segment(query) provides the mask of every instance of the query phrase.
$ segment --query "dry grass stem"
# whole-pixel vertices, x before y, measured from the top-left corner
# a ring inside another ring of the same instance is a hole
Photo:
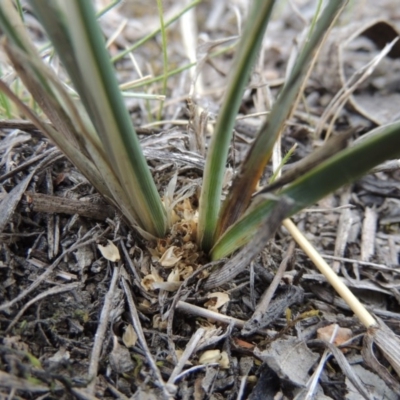
[[[243,328],[245,324],[245,321],[212,311],[183,301],[178,301],[176,307],[176,308],[189,314],[221,322],[228,324],[232,324],[239,328]]]
[[[357,316],[365,327],[368,328],[372,327],[376,325],[376,321],[361,303],[333,271],[326,262],[290,219],[286,219],[283,223],[284,226],[303,250],[311,259],[319,270],[326,278],[342,298],[349,306]]]

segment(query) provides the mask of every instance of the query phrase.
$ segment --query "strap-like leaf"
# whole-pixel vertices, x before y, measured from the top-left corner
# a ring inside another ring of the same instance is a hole
[[[214,134],[208,151],[199,208],[198,241],[204,249],[209,250],[212,246],[220,208],[222,186],[229,146],[232,138],[233,128],[244,90],[249,78],[251,70],[257,57],[272,9],[275,0],[254,0],[243,35],[240,42],[238,50],[235,56],[233,68],[228,80],[225,96],[217,121]]]
[[[32,0],[38,15],[53,43],[61,55],[64,50],[63,45],[67,50],[61,58],[86,108],[99,136],[112,167],[135,212],[139,225],[152,234],[162,236],[166,229],[166,221],[165,212],[147,164],[141,150],[140,145],[124,103],[118,85],[104,42],[102,33],[98,25],[91,1],[85,0],[57,1],[57,13],[44,1]],[[52,18],[58,18],[59,28],[47,20]]]
[[[295,202],[286,216],[288,217],[308,206],[313,204],[325,196],[342,186],[352,182],[367,172],[372,168],[388,159],[398,158],[400,154],[400,121],[380,129],[380,133],[376,135],[371,135],[364,140],[358,142],[353,146],[338,153],[296,180],[280,193],[290,198]],[[217,242],[212,250],[212,259],[218,259],[223,258],[251,240],[256,233],[261,221],[271,212],[274,202],[268,199],[261,199],[256,198],[255,203],[245,215],[233,225],[225,233]]]
[[[316,51],[347,0],[337,0],[328,2],[304,46],[297,58],[295,64],[266,121],[261,128],[245,159],[240,172],[234,181],[231,190],[224,203],[218,225],[217,238],[244,213],[250,203],[252,195],[267,163],[270,159],[275,142],[281,133],[285,122],[289,116],[311,64]]]

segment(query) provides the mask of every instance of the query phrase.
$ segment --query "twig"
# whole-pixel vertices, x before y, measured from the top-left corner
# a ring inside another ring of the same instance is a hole
[[[197,365],[188,369],[184,371],[179,375],[175,378],[175,382],[179,381],[181,379],[185,376],[193,372],[195,372],[199,370],[204,369],[211,367],[217,367],[220,365],[217,363],[208,363],[210,364],[201,365]]]
[[[0,129],[19,129],[23,131],[32,131],[30,130],[38,131],[36,125],[29,121],[23,120],[7,120],[1,119],[0,122]]]
[[[321,374],[325,364],[327,361],[330,355],[331,355],[327,348],[325,349],[323,354],[317,367],[309,381],[307,387],[308,385],[308,392],[307,392],[305,400],[312,400],[314,397],[314,393],[318,383]],[[329,340],[329,343],[333,343],[336,337],[339,327],[339,325],[335,324],[334,329],[331,336]]]
[[[175,345],[172,339],[173,335],[173,321],[175,310],[179,301],[181,297],[182,290],[187,287],[187,286],[194,278],[202,273],[206,269],[219,264],[223,261],[219,260],[217,261],[211,262],[202,266],[195,271],[188,277],[183,281],[176,293],[173,300],[169,310],[168,309],[167,332],[167,337],[170,354],[173,360],[174,364],[177,364],[178,362],[175,350]]]
[[[36,156],[32,157],[22,164],[10,171],[0,176],[0,182],[1,182],[13,176],[19,172],[24,170],[33,164],[38,161],[40,161],[50,155],[54,156],[53,161],[54,162],[64,157],[64,155],[59,153],[61,152],[57,149],[55,148],[51,148]]]
[[[109,230],[109,227],[101,234],[97,236],[93,237],[93,232],[98,228],[95,227],[89,231],[79,240],[73,245],[62,253],[51,265],[47,267],[45,272],[36,279],[29,287],[24,290],[16,297],[12,300],[6,303],[0,305],[0,312],[11,307],[16,303],[22,299],[36,288],[44,281],[48,278],[61,261],[63,261],[66,255],[75,250],[81,247],[85,246],[94,242],[100,237],[106,234]],[[91,237],[91,239],[84,241],[82,241],[88,237]]]
[[[81,216],[97,220],[104,221],[108,218],[113,218],[115,215],[115,210],[113,207],[106,204],[97,204],[84,201],[38,193],[26,192],[27,199],[31,209],[36,212],[53,213],[62,213],[72,215],[77,214]]]
[[[109,383],[107,383],[107,387],[110,391],[117,399],[122,400],[129,400],[129,398],[117,389],[112,385]]]
[[[252,330],[254,323],[260,320],[261,316],[266,313],[273,296],[287,268],[287,267],[293,256],[296,242],[292,241],[289,246],[285,255],[277,271],[273,280],[262,296],[251,318],[246,323],[243,329],[244,331],[248,331]]]
[[[383,264],[381,264],[370,262],[363,261],[355,259],[348,258],[329,255],[321,254],[322,258],[328,259],[335,260],[343,262],[355,263],[360,265],[369,266],[373,268],[389,271],[395,271],[398,269],[391,267],[389,267]]]
[[[334,357],[343,374],[347,377],[354,386],[365,399],[372,400],[369,392],[368,391],[368,387],[365,382],[362,382],[360,378],[349,363],[342,351],[333,343],[322,340],[312,340],[307,342],[307,346],[314,346],[323,347],[331,353]],[[350,339],[353,340],[354,338]]]
[[[84,389],[72,388],[71,389],[72,393],[79,399],[86,400],[99,400],[99,398],[91,394],[86,392]]]
[[[81,285],[80,281],[75,283],[67,284],[61,286],[53,287],[41,293],[32,299],[27,303],[23,307],[14,318],[10,324],[5,331],[7,334],[15,325],[28,308],[33,304],[42,299],[53,295],[58,294],[75,289]]]
[[[366,328],[376,326],[377,322],[361,303],[348,288],[339,278],[321,256],[304,236],[290,219],[286,219],[282,223],[290,233],[294,239],[314,263],[319,270],[326,278],[329,282],[348,305]]]
[[[149,349],[144,335],[137,311],[130,289],[124,277],[121,278],[122,285],[127,299],[132,321],[132,324],[138,337],[140,343],[146,355],[146,357],[151,368],[152,369],[156,379],[156,383],[163,391],[164,397],[167,399],[173,398],[172,397],[176,391],[175,386],[165,383]]]
[[[187,362],[194,351],[198,343],[201,339],[205,331],[203,328],[199,328],[191,338],[187,344],[185,349],[173,371],[170,376],[168,380],[168,384],[175,384],[176,378],[181,372],[186,362]]]
[[[366,79],[371,75],[376,67],[380,62],[390,51],[398,39],[397,37],[396,39],[386,45],[377,56],[372,59],[369,63],[362,67],[353,74],[344,85],[340,91],[336,94],[322,115],[316,128],[316,136],[319,137],[322,131],[322,126],[326,124],[331,116],[331,121],[325,137],[329,137],[334,123],[345,104],[353,93],[360,85]]]
[[[93,394],[95,388],[98,369],[99,360],[101,352],[105,334],[109,319],[112,305],[112,301],[115,294],[115,289],[119,275],[119,268],[114,266],[112,278],[110,284],[109,289],[104,299],[104,302],[96,332],[95,338],[90,357],[88,372],[88,377],[90,382],[87,388],[88,393]]]
[[[188,313],[201,317],[212,319],[216,321],[222,322],[228,324],[233,323],[235,327],[241,328],[245,325],[245,321],[232,317],[199,307],[182,301],[177,301],[176,308]]]

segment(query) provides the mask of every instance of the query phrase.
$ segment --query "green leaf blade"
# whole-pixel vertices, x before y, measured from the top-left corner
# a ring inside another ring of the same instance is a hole
[[[340,0],[327,3],[310,36],[297,58],[296,62],[266,121],[260,129],[244,161],[240,172],[237,176],[223,205],[217,229],[217,238],[225,232],[246,210],[251,200],[252,195],[272,154],[274,144],[283,130],[284,124],[291,113],[301,87],[309,71],[314,54],[322,42],[330,27],[337,17],[347,0]]]
[[[79,1],[75,0],[67,3],[57,2],[64,14],[66,34],[61,39],[56,36],[51,37],[53,43],[65,43],[65,36],[68,35],[71,52],[68,57],[64,57],[65,66],[76,88],[84,103],[114,170],[119,179],[121,186],[129,199],[137,217],[139,225],[150,233],[159,236],[163,236],[166,230],[166,218],[165,211],[155,185],[148,166],[141,150],[139,141],[125,106],[104,42],[102,33],[98,25],[95,13],[91,2],[87,0]],[[35,1],[35,6],[42,9],[42,15],[46,15],[45,5],[39,1]]]
[[[400,121],[380,129],[379,135],[373,135],[338,153],[296,180],[281,192],[281,196],[286,196],[295,201],[286,217],[289,217],[302,209],[315,203],[319,200],[342,186],[350,183],[366,173],[372,168],[387,160],[400,157]],[[262,199],[255,205],[239,220],[226,231],[217,242],[211,252],[212,259],[219,259],[227,256],[240,247],[249,242],[256,233],[261,221],[268,216],[272,209],[274,201],[267,199]]]
[[[208,250],[212,247],[219,214],[223,180],[228,152],[236,116],[239,109],[243,93],[261,45],[264,33],[268,23],[275,0],[255,0],[248,18],[248,21],[237,51],[231,73],[228,80],[227,90],[217,121],[214,134],[208,151],[200,200],[199,214],[198,241],[204,250]]]

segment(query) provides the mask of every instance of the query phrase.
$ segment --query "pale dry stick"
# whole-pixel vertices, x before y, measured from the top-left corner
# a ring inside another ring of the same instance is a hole
[[[156,121],[143,125],[142,128],[151,128],[159,126],[162,126],[167,124],[183,126],[187,126],[189,123],[189,121],[187,120],[181,120],[177,119],[175,120],[166,120]]]
[[[44,152],[29,159],[27,161],[1,176],[0,177],[0,182],[1,182],[13,176],[19,172],[24,170],[26,169],[33,164],[38,161],[40,161],[44,158],[52,154],[54,158],[51,159],[55,161],[64,157],[64,155],[59,153],[61,152],[57,149],[55,148],[51,148],[49,149],[44,151]]]
[[[202,369],[205,369],[211,367],[217,367],[220,365],[217,363],[208,363],[210,364],[201,365],[197,365],[188,369],[184,371],[175,378],[175,382],[179,381],[181,379],[185,376]]]
[[[382,59],[389,53],[396,42],[397,42],[398,38],[396,38],[382,49],[380,53],[369,62],[354,73],[345,84],[345,85],[334,97],[320,118],[316,130],[316,137],[320,137],[324,125],[328,123],[328,119],[332,116],[331,121],[327,129],[326,138],[328,138],[333,128],[334,123],[337,119],[340,112],[352,94],[359,86],[363,82],[369,77]]]
[[[5,331],[7,334],[15,325],[28,308],[35,303],[49,296],[62,293],[68,291],[78,288],[82,284],[79,282],[74,282],[74,283],[62,285],[62,286],[53,287],[41,293],[32,299],[22,307],[22,308],[14,318]]]
[[[313,213],[321,213],[325,212],[327,213],[338,212],[342,210],[355,208],[357,206],[355,206],[351,204],[346,204],[341,206],[326,208],[306,208],[302,210],[302,212]]]
[[[330,355],[329,349],[325,349],[323,354],[318,365],[318,366],[310,379],[312,379],[311,380],[307,386],[309,387],[305,400],[312,400],[314,397],[314,393],[318,383],[321,374],[325,364],[328,359]],[[339,325],[335,324],[334,329],[331,336],[329,340],[329,343],[333,343],[336,337],[339,327]]]
[[[96,331],[95,338],[90,357],[88,372],[88,377],[90,382],[86,389],[89,394],[93,394],[95,388],[100,356],[108,323],[111,311],[112,303],[113,298],[115,294],[115,290],[117,283],[119,275],[119,268],[114,266],[112,278],[110,284],[107,294],[105,295],[103,307],[100,315],[99,322],[98,326]]]
[[[214,267],[224,261],[222,260],[216,260],[218,261],[213,261],[200,267],[196,270],[182,282],[174,297],[171,305],[168,311],[163,315],[167,315],[167,337],[169,350],[174,364],[177,365],[178,361],[175,349],[175,344],[173,340],[173,321],[175,313],[175,309],[177,308],[177,304],[181,296],[183,289],[187,287],[190,282],[192,282],[195,277],[199,276],[202,272],[208,268]]]
[[[236,121],[244,120],[246,119],[258,117],[262,116],[266,116],[270,114],[270,111],[259,111],[261,112],[257,112],[244,115],[240,115],[235,118]]]
[[[83,400],[100,400],[99,398],[91,394],[87,393],[86,393],[85,389],[71,388],[72,393],[76,396],[76,398]]]
[[[242,357],[240,363],[240,369],[241,375],[240,380],[240,384],[237,396],[237,400],[242,400],[244,397],[244,392],[250,371],[253,366],[253,361],[251,357]]]
[[[177,376],[180,374],[186,362],[187,362],[194,351],[198,343],[201,339],[204,334],[205,330],[203,328],[199,328],[192,336],[186,346],[184,351],[175,367],[170,376],[167,383],[170,384],[175,384]]]
[[[125,17],[115,31],[109,38],[106,43],[106,48],[109,48],[114,42],[117,38],[122,32],[125,28],[128,22],[128,18],[127,20]]]
[[[383,163],[375,167],[371,170],[371,173],[382,172],[389,172],[398,171],[396,170],[400,169],[400,159],[396,159],[394,160],[390,160]]]
[[[196,9],[192,8],[185,13],[180,19],[180,25],[181,33],[183,41],[184,49],[191,64],[197,62],[197,55],[196,53],[198,45],[197,44],[198,32],[196,20],[196,15],[195,10]],[[191,82],[189,94],[189,98],[196,94],[203,95],[204,85],[201,73],[197,68],[191,68],[189,71]],[[186,1],[190,4],[190,0]]]
[[[317,251],[305,237],[290,219],[285,219],[283,222],[284,227],[287,229],[294,239],[314,263],[320,272],[325,276],[328,281],[352,310],[366,328],[377,326],[377,322],[361,303],[333,271],[330,267]]]
[[[360,265],[369,266],[377,269],[389,271],[396,271],[399,269],[397,268],[389,267],[383,264],[381,264],[370,262],[363,261],[355,259],[348,258],[336,256],[322,254],[321,256],[326,259],[336,260],[339,261],[343,262],[356,263]]]
[[[144,82],[147,80],[151,79],[154,77],[151,75],[145,75],[147,76],[142,76],[138,79],[132,80],[133,81],[124,82],[124,83],[119,85],[119,89],[122,91],[131,89],[131,87]],[[136,62],[136,60],[133,61]]]
[[[228,324],[233,324],[235,327],[242,328],[244,327],[246,321],[245,321],[216,312],[207,309],[179,300],[176,305],[176,308],[189,314],[194,315],[205,318],[210,319]]]
[[[25,131],[38,131],[36,125],[29,121],[17,119],[11,119],[7,120],[3,119],[0,119],[0,129],[19,129]],[[43,152],[41,155],[42,159],[44,155],[44,153]]]
[[[102,234],[88,240],[83,242],[83,240],[93,235],[93,233],[97,227],[95,227],[86,233],[83,238],[66,250],[47,268],[45,272],[36,279],[29,287],[24,290],[16,297],[12,300],[4,304],[0,305],[0,311],[6,310],[11,307],[16,303],[21,300],[36,288],[44,281],[49,277],[54,270],[65,257],[69,253],[79,248],[90,244],[96,241],[100,237],[106,234],[110,230],[107,228]]]
[[[334,256],[343,256],[345,252],[347,245],[350,233],[351,227],[353,223],[353,215],[350,208],[344,208],[340,214],[336,237],[334,251]],[[350,201],[351,191],[348,187],[340,197],[340,203],[344,205],[348,205]],[[335,273],[339,273],[341,263],[338,261],[333,261],[332,268]]]
[[[116,399],[121,400],[130,400],[126,395],[121,392],[112,385],[109,383],[107,383],[107,387],[110,392],[114,395]]]
[[[337,364],[342,371],[343,375],[345,375],[363,397],[368,400],[373,400],[369,392],[368,387],[365,382],[362,382],[360,378],[356,373],[348,361],[340,348],[334,344],[327,341],[321,340],[311,340],[306,343],[311,346],[315,346],[315,345],[319,347],[323,346],[324,348],[328,349],[335,359]],[[365,337],[367,335],[360,335]],[[353,340],[354,338],[350,339]]]
[[[124,277],[121,277],[121,282],[127,299],[133,326],[138,337],[140,343],[145,354],[150,367],[153,371],[156,380],[155,384],[161,388],[163,392],[165,398],[171,399],[173,395],[176,390],[175,386],[167,384],[164,381],[153,357],[147,344],[140,321],[139,317],[129,286],[126,281]]]

